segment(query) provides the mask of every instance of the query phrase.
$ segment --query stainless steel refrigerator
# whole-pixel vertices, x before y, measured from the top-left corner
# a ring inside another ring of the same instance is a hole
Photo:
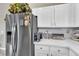
[[[31,15],[30,22],[28,26],[24,26],[24,22],[23,18],[25,14],[21,13],[19,14],[14,14],[6,15],[5,22],[6,20],[6,55],[9,56],[34,56],[34,46],[33,41],[34,43],[34,33],[37,33],[37,17],[33,15]]]

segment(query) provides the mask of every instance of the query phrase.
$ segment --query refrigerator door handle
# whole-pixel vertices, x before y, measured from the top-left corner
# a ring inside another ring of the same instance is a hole
[[[12,36],[11,37],[12,41],[11,39],[12,50],[11,55],[14,56],[15,54],[15,46],[14,48],[15,40],[15,35],[16,29],[14,25],[12,28]]]

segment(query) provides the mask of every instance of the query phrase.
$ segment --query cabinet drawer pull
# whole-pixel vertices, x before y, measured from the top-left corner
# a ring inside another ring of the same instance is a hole
[[[42,49],[42,48],[43,47],[39,48]]]
[[[48,57],[48,54],[47,55]]]
[[[61,50],[58,50],[59,53]]]

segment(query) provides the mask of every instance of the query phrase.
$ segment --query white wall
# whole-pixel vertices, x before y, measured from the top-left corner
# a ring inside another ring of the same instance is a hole
[[[0,20],[4,18],[6,13],[7,13],[8,7],[9,4],[5,3],[0,3]]]
[[[6,41],[5,32],[5,21],[4,21],[6,13],[8,13],[7,10],[8,10],[8,6],[9,4],[4,3],[0,3],[0,47],[5,48],[5,39]]]
[[[4,48],[5,46],[5,39],[6,41],[5,34],[5,23],[0,21],[0,47]]]

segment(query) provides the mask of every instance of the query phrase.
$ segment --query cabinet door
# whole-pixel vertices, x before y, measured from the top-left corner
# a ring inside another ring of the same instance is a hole
[[[69,18],[69,4],[61,4],[63,5],[59,5],[55,6],[55,23],[56,27],[68,27],[70,25],[68,24]]]
[[[58,56],[58,52],[56,47],[51,47],[50,50],[50,56]]]
[[[50,5],[49,7],[45,7],[39,8],[39,9],[38,22],[38,27],[51,27],[52,21],[52,20],[54,16],[52,13],[53,9]]]
[[[75,27],[79,27],[79,3],[75,4],[75,6],[76,7],[75,10]]]
[[[46,53],[41,52],[43,53],[39,52],[38,52],[34,55],[37,56],[50,56],[48,55],[50,54]]]
[[[68,20],[69,26],[67,27],[74,27],[75,25],[75,4],[71,3],[70,5],[69,3],[69,22]]]
[[[68,48],[56,47],[54,46],[50,48],[50,55],[53,56],[68,56],[69,55],[69,51]]]
[[[38,8],[34,8],[33,10],[32,8],[32,14],[36,16],[38,16],[39,10]]]
[[[35,45],[35,56],[48,56],[49,54],[49,47],[44,45]]]
[[[78,54],[77,54],[72,50],[70,48],[70,56],[78,56]]]
[[[67,48],[58,48],[58,56],[69,56],[69,49]]]

